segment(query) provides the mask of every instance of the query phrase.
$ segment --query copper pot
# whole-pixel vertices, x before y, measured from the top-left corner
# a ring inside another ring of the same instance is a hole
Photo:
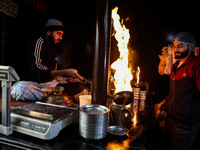
[[[62,104],[64,100],[63,99],[62,93],[64,89],[64,87],[58,86],[57,88],[56,86],[54,90],[53,88],[53,92],[47,96],[47,98],[48,102],[54,104],[58,104],[58,105]]]

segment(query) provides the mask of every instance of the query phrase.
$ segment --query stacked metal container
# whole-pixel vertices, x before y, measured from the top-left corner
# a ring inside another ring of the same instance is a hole
[[[81,107],[79,111],[79,129],[80,135],[86,139],[91,140],[98,140],[104,138],[107,134],[107,130],[109,123],[109,114],[110,110],[106,107],[101,105],[97,105],[93,104],[95,105],[86,105]]]

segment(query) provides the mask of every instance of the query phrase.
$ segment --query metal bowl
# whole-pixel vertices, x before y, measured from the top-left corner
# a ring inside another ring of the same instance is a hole
[[[108,94],[109,97],[113,99],[116,104],[123,104],[126,97],[126,96],[130,96],[129,97],[125,104],[126,105],[130,104],[133,100],[133,92],[129,91],[122,91],[120,92],[113,94],[115,95],[110,95]]]

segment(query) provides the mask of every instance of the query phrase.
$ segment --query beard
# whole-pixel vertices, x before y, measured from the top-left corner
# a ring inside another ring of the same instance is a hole
[[[181,59],[186,57],[187,55],[188,57],[189,51],[189,47],[188,49],[182,52],[176,52],[174,53],[175,57],[175,59]]]
[[[53,35],[53,33],[51,33],[47,38],[48,41],[51,45],[56,46],[58,42],[59,44],[60,40],[58,39],[56,40]]]

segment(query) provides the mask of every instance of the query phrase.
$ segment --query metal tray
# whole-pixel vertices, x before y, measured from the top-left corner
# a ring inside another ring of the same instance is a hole
[[[57,122],[68,116],[69,116],[76,111],[78,112],[77,108],[74,108],[57,105],[47,103],[37,102],[36,103],[32,103],[16,107],[17,108],[12,109],[12,113],[14,113],[26,116],[40,119],[56,123]]]
[[[109,126],[108,128],[108,132],[111,134],[120,136],[125,135],[128,131],[128,129],[124,127],[120,126]]]

